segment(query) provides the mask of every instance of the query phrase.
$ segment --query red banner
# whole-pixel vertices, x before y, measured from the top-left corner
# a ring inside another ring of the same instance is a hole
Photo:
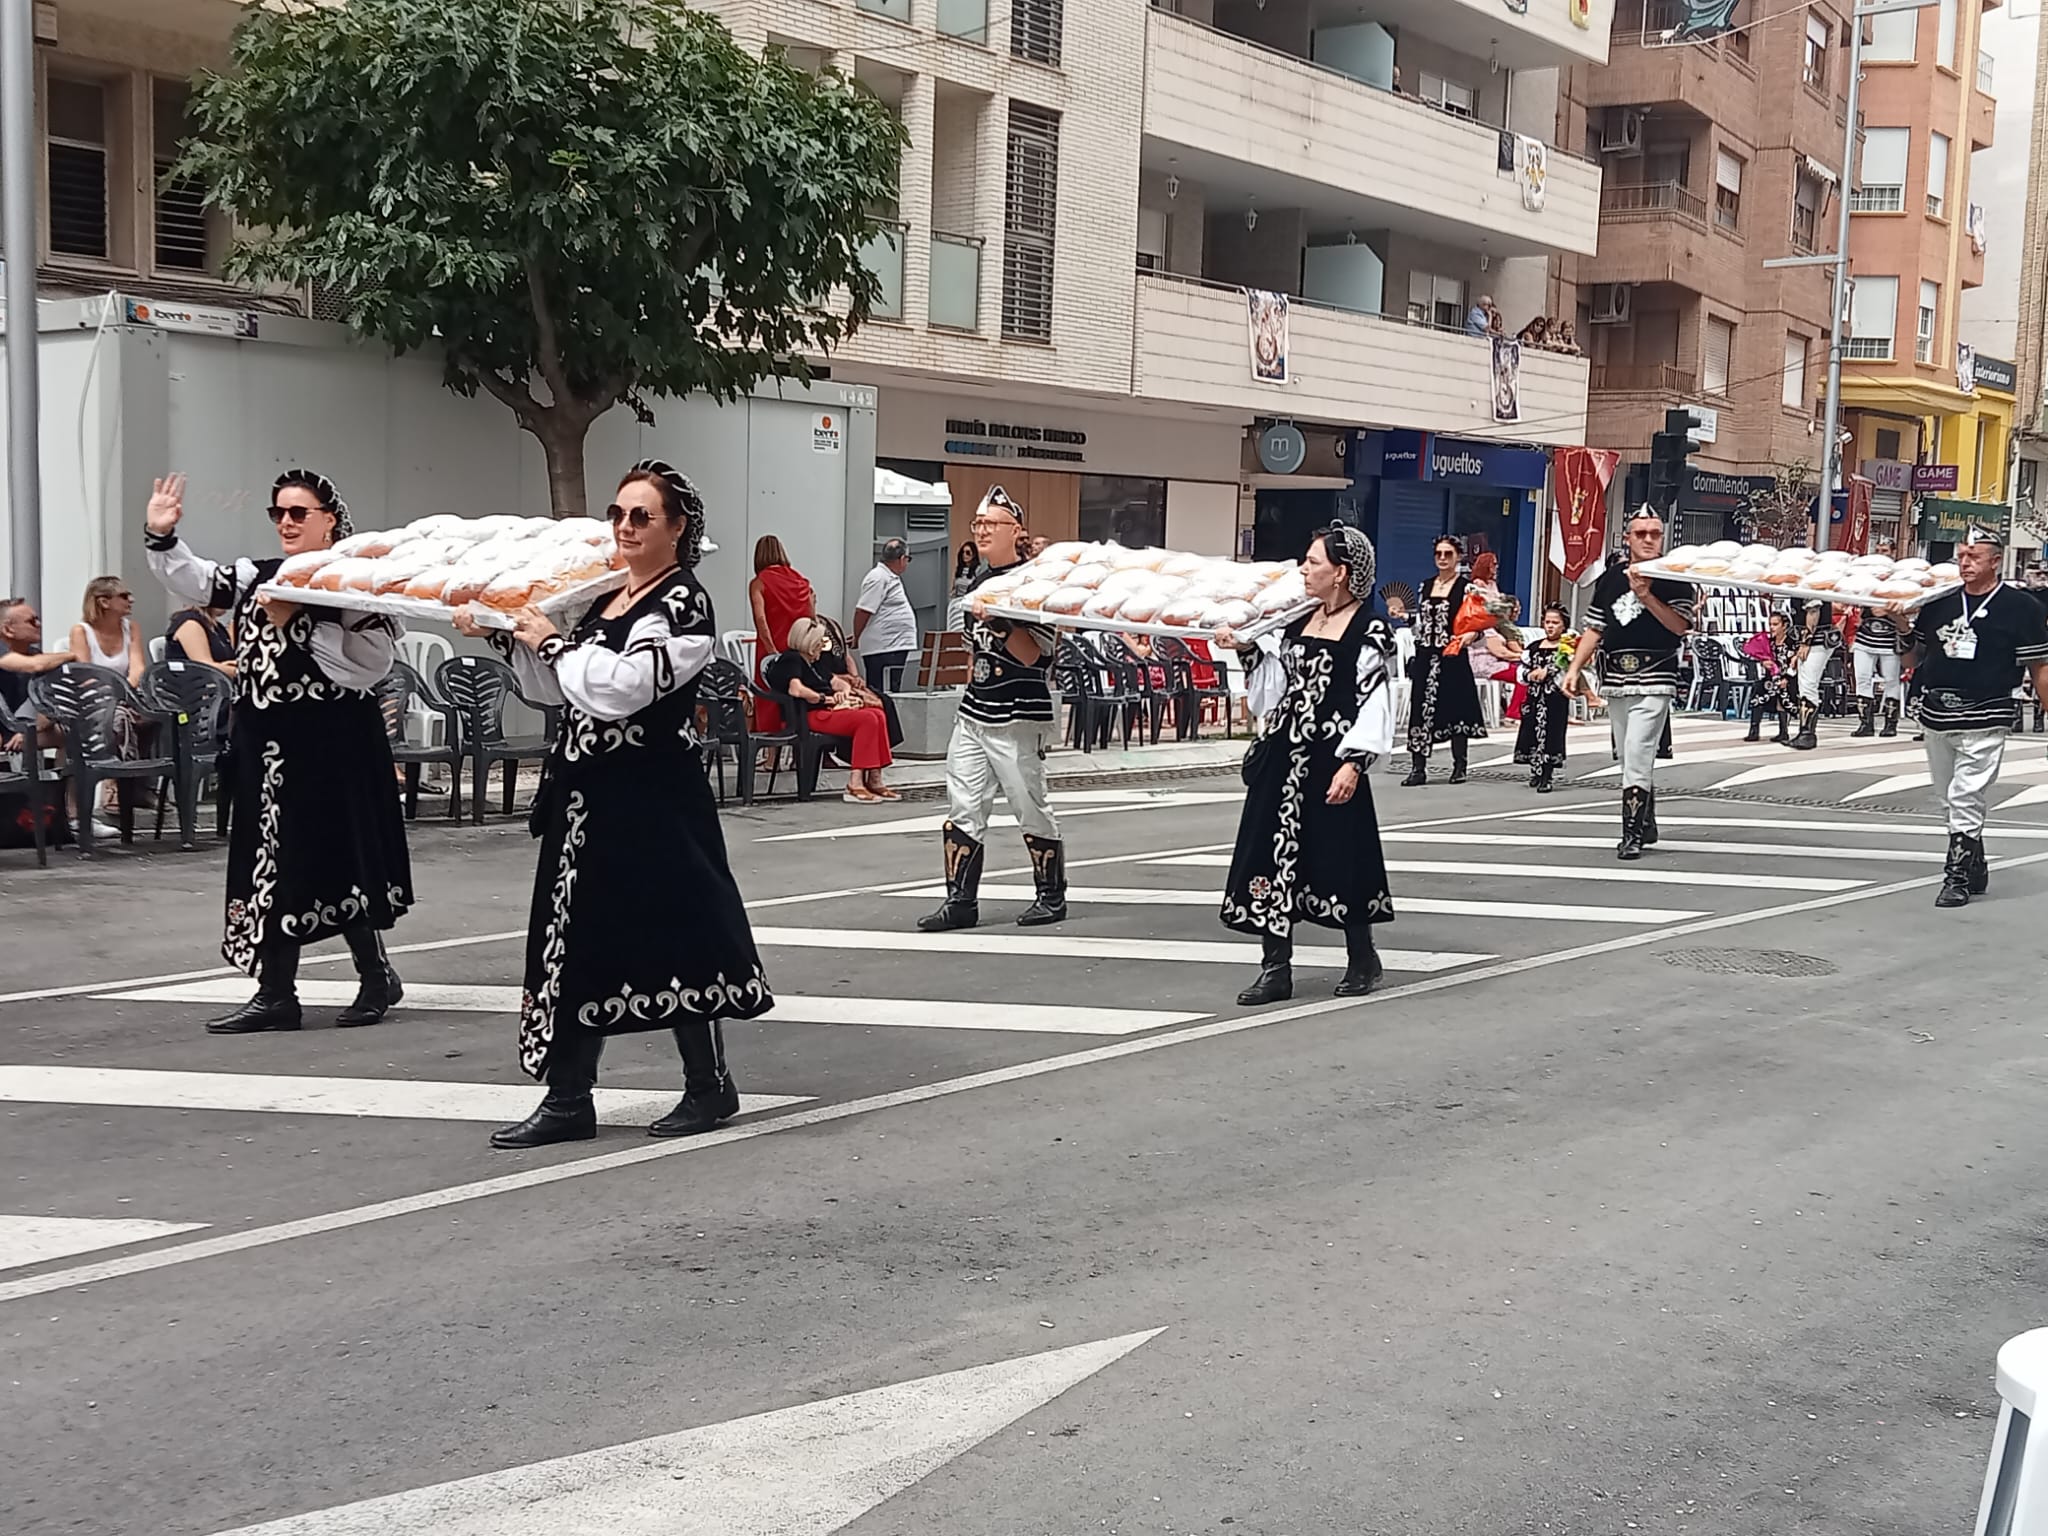
[[[1554,468],[1557,538],[1553,540],[1553,563],[1561,563],[1565,581],[1576,583],[1602,558],[1605,543],[1607,490],[1619,460],[1618,452],[1577,447],[1555,449]]]
[[[1853,475],[1848,477],[1847,502],[1845,510],[1841,548],[1855,555],[1867,554],[1871,529],[1871,511],[1874,482],[1868,478]]]

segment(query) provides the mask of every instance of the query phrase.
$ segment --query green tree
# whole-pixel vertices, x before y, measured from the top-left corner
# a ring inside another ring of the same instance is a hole
[[[667,0],[305,0],[252,11],[235,34],[230,69],[196,83],[192,136],[171,176],[195,176],[242,233],[227,261],[235,280],[321,285],[343,296],[350,327],[401,352],[440,346],[451,390],[495,395],[544,446],[556,516],[585,511],[584,445],[591,422],[621,402],[648,421],[648,399],[700,392],[729,401],[769,377],[809,378],[806,358],[830,351],[867,319],[880,287],[859,256],[877,226],[870,210],[892,204],[903,131],[886,106],[857,83],[743,51],[716,19]]]

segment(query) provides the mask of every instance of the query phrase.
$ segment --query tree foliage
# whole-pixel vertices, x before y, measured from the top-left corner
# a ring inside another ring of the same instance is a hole
[[[349,326],[402,352],[439,345],[451,389],[494,394],[546,447],[557,514],[583,510],[582,446],[591,421],[622,401],[647,420],[647,399],[700,392],[729,401],[771,376],[809,377],[805,358],[827,352],[867,319],[880,287],[859,256],[893,197],[903,130],[889,110],[859,84],[742,50],[717,19],[668,0],[304,0],[252,10],[234,37],[230,69],[196,84],[192,138],[172,176],[193,175],[244,233],[228,258],[234,279],[320,285],[341,296]]]

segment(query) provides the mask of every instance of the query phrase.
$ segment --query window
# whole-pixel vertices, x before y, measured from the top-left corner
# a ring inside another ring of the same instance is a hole
[[[1865,129],[1857,187],[1852,194],[1851,210],[1861,212],[1898,212],[1904,209],[1904,188],[1911,130],[1904,128],[1882,127]]]
[[[1902,435],[1898,429],[1878,429],[1874,436],[1876,458],[1896,462],[1901,457]],[[1939,461],[1938,442],[1931,447],[1932,461]]]
[[[212,220],[206,207],[202,184],[192,178],[166,179],[179,154],[180,144],[187,131],[185,113],[189,90],[182,82],[158,80],[153,88],[154,184],[154,259],[157,268],[204,273],[212,268]]]
[[[1791,237],[1795,250],[1803,254],[1815,253],[1822,185],[1817,178],[1802,172],[1796,177],[1794,203],[1792,213]]]
[[[1951,142],[1948,136],[1937,132],[1930,135],[1926,204],[1927,216],[1938,218],[1945,217],[1945,196],[1948,179],[1949,159]]]
[[[1939,0],[1938,9],[1936,58],[1937,64],[1952,71],[1956,68],[1958,21],[1958,0]]]
[[[1851,319],[1852,335],[1845,344],[1844,355],[1849,358],[1886,361],[1892,357],[1899,282],[1896,276],[1856,277],[1852,297]]]
[[[1724,396],[1728,394],[1735,328],[1732,323],[1710,316],[1706,323],[1703,372],[1703,389],[1709,395]]]
[[[1476,91],[1468,85],[1440,77],[1425,71],[1419,74],[1419,93],[1423,101],[1459,116],[1474,117],[1476,102]]]
[[[1013,0],[1010,8],[1011,26],[1011,51],[1014,56],[1055,67],[1060,66],[1063,28],[1063,0]]]
[[[50,77],[47,90],[47,171],[49,206],[49,248],[56,255],[112,260],[112,222],[109,195],[113,179],[109,143],[110,89],[106,83]]]
[[[1731,231],[1739,230],[1740,198],[1744,161],[1723,149],[1717,155],[1716,172],[1715,222],[1722,228]]]
[[[1058,113],[1019,101],[1010,101],[1006,161],[1005,240],[1001,325],[1006,339],[1051,341],[1060,117]]]
[[[1167,264],[1167,255],[1170,245],[1170,217],[1164,210],[1140,207],[1138,215],[1137,270],[1141,272],[1152,272],[1164,270]]]
[[[1166,544],[1166,481],[1120,476],[1084,475],[1080,476],[1077,537],[1090,542],[1114,540],[1127,548],[1157,548]]]
[[[1869,40],[1862,51],[1865,62],[1909,62],[1915,59],[1918,18],[1918,11],[1884,13],[1870,18]]]
[[[1410,271],[1407,318],[1413,323],[1455,330],[1463,330],[1467,310],[1465,281],[1459,279],[1418,271]]]
[[[1933,361],[1937,312],[1939,307],[1940,289],[1938,283],[1922,279],[1919,286],[1919,299],[1916,332],[1916,361],[1926,363]]]
[[[1797,334],[1789,334],[1785,337],[1781,401],[1785,407],[1803,411],[1806,407],[1805,374],[1807,339]]]
[[[1805,84],[1825,93],[1828,83],[1828,64],[1827,55],[1830,32],[1827,20],[1809,12],[1806,25],[1806,39],[1802,75]]]

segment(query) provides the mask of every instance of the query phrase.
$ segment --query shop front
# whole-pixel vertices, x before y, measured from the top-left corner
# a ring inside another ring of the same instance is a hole
[[[945,484],[952,494],[945,527],[953,550],[969,539],[971,515],[990,486],[1001,485],[1026,511],[1031,533],[1051,539],[1114,539],[1129,546],[1165,546],[1208,555],[1231,555],[1238,548],[1239,462],[1244,427],[1234,418],[1187,419],[1023,401],[1000,402],[983,396],[930,394],[883,385],[879,390],[877,464],[914,479]]]
[[[1536,544],[1540,523],[1538,512],[1548,474],[1550,450],[1462,439],[1411,431],[1360,432],[1353,454],[1358,520],[1375,540],[1382,579],[1417,584],[1433,575],[1432,546],[1447,533],[1461,540],[1468,561],[1489,552],[1498,560],[1500,588],[1521,597],[1526,611],[1533,610],[1541,570]]]
[[[1889,541],[1895,554],[1902,557],[1905,553],[1901,538],[1907,529],[1907,511],[1909,499],[1916,488],[1916,471],[1921,468],[1939,468],[1935,466],[1918,466],[1899,460],[1873,458],[1862,461],[1860,474],[1872,483],[1870,546],[1875,550]],[[1955,485],[1952,474],[1945,487],[1952,491]]]
[[[1941,561],[1953,559],[1956,544],[1974,527],[1997,531],[2003,534],[2007,528],[2010,510],[2005,504],[1944,497],[1921,497],[1916,532],[1926,558]]]
[[[1778,484],[1775,476],[1731,474],[1696,467],[1687,469],[1680,480],[1676,505],[1679,525],[1672,543],[1699,544],[1746,537],[1743,524],[1755,515],[1755,508],[1777,494]]]

